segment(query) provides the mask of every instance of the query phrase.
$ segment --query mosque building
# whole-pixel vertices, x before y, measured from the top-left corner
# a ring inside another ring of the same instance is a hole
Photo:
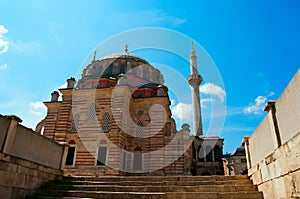
[[[47,115],[37,126],[36,130],[48,138],[67,145],[64,174],[71,176],[131,175],[223,175],[222,160],[223,139],[216,136],[203,136],[199,86],[203,79],[198,73],[198,69],[196,52],[192,46],[190,58],[191,75],[187,78],[192,90],[193,113],[193,129],[191,133],[188,124],[182,125],[182,129],[178,132],[170,108],[170,100],[167,87],[164,83],[164,79],[161,72],[144,59],[136,55],[129,53],[127,46],[124,52],[111,54],[98,60],[94,57],[93,61],[84,68],[80,80],[76,81],[74,77],[67,80],[67,88],[59,89],[63,100],[58,100],[60,92],[54,91],[50,102],[44,102],[47,108]]]

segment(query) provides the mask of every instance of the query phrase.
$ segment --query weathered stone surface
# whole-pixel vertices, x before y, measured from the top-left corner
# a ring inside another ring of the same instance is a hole
[[[246,149],[248,162],[248,174],[253,181],[254,184],[258,185],[258,189],[263,192],[264,198],[268,199],[279,198],[300,198],[300,184],[299,180],[300,160],[300,102],[299,98],[300,90],[300,69],[298,71],[291,81],[288,86],[280,97],[276,102],[268,103],[269,111],[267,115],[259,126],[248,140],[249,144]]]
[[[55,198],[62,197],[70,197],[74,198],[78,197],[105,198],[124,198],[133,199],[137,198],[170,199],[176,198],[185,199],[206,198],[241,199],[241,198],[245,199],[249,198],[258,199],[262,198],[262,193],[257,191],[257,187],[252,185],[251,181],[245,176],[192,176],[188,177],[176,176],[131,176],[127,177],[123,176],[118,177],[105,177],[91,178],[93,177],[78,178],[68,177],[63,180],[50,183],[45,187],[37,191],[37,193],[31,198],[38,198],[51,197]]]

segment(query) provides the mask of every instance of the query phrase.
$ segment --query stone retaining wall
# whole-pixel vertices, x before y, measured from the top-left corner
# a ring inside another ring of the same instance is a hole
[[[31,194],[40,186],[48,181],[61,178],[63,174],[63,167],[65,158],[64,153],[66,149],[64,146],[60,145],[55,142],[40,135],[32,130],[20,125],[21,119],[15,116],[4,116],[0,115],[0,198],[10,199],[23,198],[27,195]]]
[[[247,158],[248,174],[256,186],[257,184],[259,191],[263,191],[264,197],[265,199],[300,198],[300,114],[300,69],[298,71],[280,97],[277,101],[269,101],[265,109],[268,113],[262,122],[254,132],[251,137],[245,137],[245,142]]]

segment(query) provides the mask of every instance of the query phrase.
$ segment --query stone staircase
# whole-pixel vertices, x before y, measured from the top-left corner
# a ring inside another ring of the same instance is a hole
[[[108,177],[64,177],[62,180],[50,182],[38,190],[37,191],[34,196],[28,196],[27,199],[33,199],[76,198],[130,199],[184,199],[214,199],[218,198],[225,199],[262,199],[263,197],[262,193],[257,191],[257,187],[253,185],[251,181],[245,176],[134,176]]]

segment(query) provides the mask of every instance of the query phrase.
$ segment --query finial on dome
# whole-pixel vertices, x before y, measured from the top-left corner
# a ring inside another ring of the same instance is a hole
[[[125,52],[127,55],[128,51],[128,44],[126,44],[125,47]]]
[[[94,54],[93,61],[97,60],[96,59],[96,53],[97,51],[95,49]]]

